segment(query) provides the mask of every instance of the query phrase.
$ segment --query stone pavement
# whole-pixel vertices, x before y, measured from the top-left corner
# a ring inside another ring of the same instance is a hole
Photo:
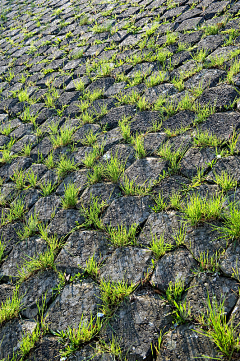
[[[89,0],[0,0],[0,203],[1,211],[0,240],[0,360],[57,361],[72,360],[182,361],[207,359],[240,360],[238,332],[239,332],[240,192],[240,84],[240,1],[184,0]],[[210,337],[216,329],[211,320],[211,308],[218,316],[225,333],[231,329],[234,335],[233,344],[222,348]]]

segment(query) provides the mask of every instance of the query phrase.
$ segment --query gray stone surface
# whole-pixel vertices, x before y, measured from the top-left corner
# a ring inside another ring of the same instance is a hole
[[[165,293],[170,283],[176,284],[176,282],[181,280],[184,284],[185,288],[193,277],[192,270],[197,267],[197,263],[192,256],[188,250],[182,249],[177,249],[176,251],[170,252],[166,254],[156,263],[156,267],[153,273],[150,283]]]
[[[151,271],[151,260],[153,256],[152,252],[148,250],[135,247],[127,247],[125,248],[117,248],[108,260],[106,265],[104,265],[100,270],[100,277],[106,280],[110,280],[113,282],[124,281],[130,284],[136,284],[145,279],[145,278]]]
[[[129,196],[127,197],[122,197],[118,199],[113,201],[103,216],[103,224],[107,226],[118,227],[116,226],[123,225],[129,228],[133,224],[141,225],[147,218],[150,214],[151,210],[149,206],[151,206],[152,202],[148,196],[142,197]]]
[[[100,296],[100,292],[98,286],[90,280],[85,280],[82,282],[76,282],[71,284],[67,284],[64,288],[62,292],[55,300],[51,305],[48,310],[45,317],[50,329],[55,330],[66,330],[68,326],[76,328],[78,327],[80,322],[90,322],[91,315],[96,318],[97,311],[100,307],[101,302],[99,298]]]
[[[82,269],[86,268],[86,262],[88,262],[92,257],[99,263],[103,262],[111,253],[111,249],[107,235],[102,232],[96,231],[75,231],[70,236],[68,240],[56,259],[57,268],[63,270],[67,273],[78,273]]]
[[[146,360],[148,361],[152,359],[151,346],[153,347],[156,343],[161,329],[168,330],[171,324],[172,320],[169,314],[170,308],[157,296],[151,292],[147,293],[143,291],[135,295],[130,299],[123,303],[116,313],[116,317],[111,319],[105,330],[103,330],[102,335],[107,342],[111,342],[113,337],[118,339],[124,355],[127,355],[128,361],[135,361],[136,359],[140,361]]]

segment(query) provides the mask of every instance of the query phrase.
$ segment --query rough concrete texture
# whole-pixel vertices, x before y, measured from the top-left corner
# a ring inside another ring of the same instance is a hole
[[[0,0],[0,359],[6,361],[74,361],[179,361],[225,359],[212,339],[202,334],[212,329],[209,319],[208,300],[213,304],[222,302],[227,320],[232,320],[239,333],[240,211],[240,2],[236,0],[225,1],[215,0],[63,0]],[[231,360],[240,360],[239,352],[235,348]]]

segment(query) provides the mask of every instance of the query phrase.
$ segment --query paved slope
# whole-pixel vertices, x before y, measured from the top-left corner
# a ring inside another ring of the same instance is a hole
[[[208,360],[228,357],[233,351],[233,359],[238,359],[238,325],[235,331],[233,344],[221,349],[207,335],[215,330],[211,318],[211,306],[217,313],[222,327],[235,327],[240,321],[239,309],[240,213],[239,208],[240,154],[240,2],[203,0],[86,1],[82,0],[10,1],[0,0],[0,203],[1,209],[0,278],[0,360],[130,360],[200,360],[204,354]]]

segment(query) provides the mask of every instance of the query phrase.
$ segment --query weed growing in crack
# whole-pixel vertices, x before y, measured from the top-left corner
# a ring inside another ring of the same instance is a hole
[[[231,202],[228,206],[228,208],[226,212],[224,212],[223,217],[223,225],[221,226],[213,226],[213,228],[217,230],[222,236],[220,236],[224,238],[227,240],[239,240],[240,238],[240,212],[239,208],[235,203]]]
[[[86,265],[85,270],[93,279],[97,279],[99,275],[100,268],[98,262],[96,260],[94,254],[93,256],[89,258],[86,262]]]
[[[91,194],[90,199],[89,206],[84,207],[83,203],[80,210],[80,214],[85,217],[85,221],[82,227],[90,228],[92,227],[96,229],[103,229],[104,227],[101,220],[99,216],[102,212],[104,208],[107,204],[105,201],[100,201],[99,197],[93,197]]]
[[[220,139],[215,135],[208,132],[209,131],[201,132],[198,128],[197,131],[193,139],[194,143],[196,146],[207,147],[217,147],[221,145],[222,144],[222,140]]]
[[[194,194],[190,196],[189,202],[183,206],[182,210],[187,220],[192,226],[196,226],[200,222],[212,220],[220,218],[222,214],[222,209],[223,199],[222,195],[214,196],[210,198],[201,198],[198,194]]]
[[[226,192],[232,189],[237,187],[237,180],[232,176],[225,171],[222,171],[220,175],[214,172],[215,180],[216,184],[218,184],[224,192]]]
[[[134,180],[130,180],[127,176],[123,176],[122,179],[122,183],[121,181],[120,187],[126,195],[139,195],[141,196],[150,194],[152,187],[152,185],[146,186],[148,185],[138,185]],[[147,182],[146,180],[145,184]]]
[[[53,333],[59,337],[60,342],[64,345],[64,350],[60,351],[61,357],[67,357],[71,355],[80,348],[80,346],[85,344],[95,337],[99,332],[101,328],[102,324],[100,318],[94,319],[92,314],[89,321],[84,320],[84,315],[82,315],[78,328],[71,328],[69,325],[66,331],[60,331]]]
[[[167,300],[171,303],[175,302],[173,301],[179,302],[181,299],[182,294],[184,290],[184,279],[178,278],[177,278],[174,284],[171,280],[169,283],[168,289],[166,290],[166,294]]]
[[[55,190],[56,186],[54,184],[53,186],[51,181],[45,181],[45,182],[40,184],[41,194],[41,195],[45,197],[49,195]]]
[[[71,128],[67,126],[63,127],[65,128],[60,129],[60,133],[55,135],[53,134],[50,135],[50,139],[54,148],[62,147],[67,145],[73,142],[73,134],[75,131],[75,127]]]
[[[100,285],[101,299],[103,304],[102,307],[102,313],[107,317],[111,317],[114,311],[124,298],[129,296],[134,290],[136,286],[135,286],[131,283],[129,286],[126,281],[113,282],[102,279],[100,283]]]
[[[128,245],[132,245],[136,244],[136,235],[137,227],[139,227],[135,224],[132,224],[128,229],[124,226],[123,225],[119,226],[116,228],[109,226],[108,226],[106,230],[108,233],[110,238],[110,242],[116,247],[124,247]]]
[[[57,173],[59,178],[63,177],[65,175],[70,172],[76,171],[77,170],[77,166],[74,161],[74,159],[67,158],[65,155],[62,155],[59,161],[57,168]]]
[[[17,170],[13,175],[13,176],[9,178],[16,184],[16,188],[19,190],[22,190],[24,188],[25,184],[25,173],[21,170]]]
[[[1,264],[5,257],[4,251],[5,251],[6,246],[4,242],[3,240],[2,242],[2,238],[1,236],[0,243],[0,264]]]
[[[37,231],[38,233],[38,228],[39,220],[36,214],[33,215],[31,214],[28,219],[25,225],[24,226],[22,231],[18,231],[17,233],[19,238],[22,240],[23,240],[30,237],[36,233]]]
[[[25,210],[24,200],[22,199],[17,199],[10,205],[10,209],[8,214],[7,215],[5,219],[5,221],[10,223],[18,219],[20,219],[22,218],[24,213],[26,209]],[[3,222],[4,224],[4,221]]]
[[[84,157],[83,163],[87,168],[91,168],[94,164],[97,159],[103,154],[104,149],[104,145],[103,143],[100,147],[98,144],[94,144],[92,150],[87,154],[85,154],[85,159]]]
[[[125,142],[130,143],[131,141],[131,137],[130,126],[129,122],[131,118],[132,117],[126,117],[124,116],[122,120],[119,120],[118,125],[121,130],[122,135]]]
[[[234,351],[239,351],[239,347],[240,339],[237,329],[239,325],[234,326],[234,317],[232,317],[230,321],[227,321],[227,318],[224,305],[225,301],[224,299],[218,303],[216,299],[211,300],[208,293],[207,306],[207,314],[205,317],[203,314],[203,321],[207,328],[202,328],[200,331],[196,330],[195,331],[204,336],[208,337],[218,348],[225,357],[231,361]]]
[[[209,272],[214,273],[218,271],[219,269],[219,254],[217,250],[214,255],[210,256],[209,257],[209,252],[207,249],[207,252],[203,251],[202,253],[201,251],[197,260],[199,263],[199,271],[202,272]]]
[[[150,208],[156,213],[160,212],[166,209],[167,208],[167,204],[165,200],[165,198],[164,198],[162,193],[159,193],[158,196],[153,198],[153,200],[157,204]]]
[[[136,157],[140,159],[146,157],[146,151],[144,147],[144,139],[142,135],[140,134],[136,134],[135,137],[136,138],[132,137],[132,142],[134,147],[136,151]]]
[[[64,194],[64,198],[62,198],[62,205],[63,209],[66,209],[75,207],[77,203],[79,190],[75,185],[74,183],[70,183],[66,186],[64,185],[65,192]]]
[[[156,260],[157,260],[162,257],[165,253],[173,249],[174,247],[173,245],[165,241],[164,236],[162,233],[158,239],[157,235],[152,235],[152,240],[149,248],[153,253]]]
[[[18,287],[16,287],[13,292],[12,296],[8,298],[7,299],[6,301],[1,304],[0,313],[0,325],[1,325],[6,322],[15,317],[17,317],[22,305],[22,300],[18,293]]]

